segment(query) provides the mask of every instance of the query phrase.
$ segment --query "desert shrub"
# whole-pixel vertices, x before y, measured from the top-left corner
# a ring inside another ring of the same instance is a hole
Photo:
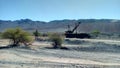
[[[56,33],[48,32],[46,33],[47,37],[53,36],[52,35]]]
[[[0,31],[0,38],[2,38],[2,33]]]
[[[63,41],[63,37],[60,35],[56,33],[53,34],[49,36],[51,41],[53,42],[52,46],[53,44],[53,48],[61,48],[62,46]]]
[[[101,33],[100,32],[99,30],[95,30],[90,33],[95,37],[99,37],[97,36]]]
[[[28,44],[26,43],[28,43],[32,41],[32,38],[29,33],[19,28],[15,28],[13,29],[8,29],[2,33],[2,37],[8,39],[10,39],[12,42],[12,46],[19,46],[21,42],[22,43],[26,45]]]

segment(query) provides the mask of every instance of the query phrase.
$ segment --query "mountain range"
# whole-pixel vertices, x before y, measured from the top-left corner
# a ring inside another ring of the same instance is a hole
[[[88,33],[94,31],[94,30],[98,30],[103,33],[120,33],[120,20],[116,19],[85,19],[71,20],[67,19],[61,20],[55,20],[47,22],[41,21],[34,21],[30,19],[20,19],[22,20],[17,20],[13,21],[9,20],[0,20],[0,30],[1,32],[5,30],[6,29],[10,28],[14,28],[19,27],[23,29],[31,32],[36,30],[37,29],[41,32],[66,32],[64,31],[68,30],[68,25],[70,25],[70,29],[72,30],[75,26],[76,23],[81,22],[80,26],[77,28],[77,31],[81,33],[86,32]]]

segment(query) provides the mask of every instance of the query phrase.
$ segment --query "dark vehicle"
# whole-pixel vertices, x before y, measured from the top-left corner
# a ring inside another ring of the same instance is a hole
[[[76,31],[81,22],[77,22],[79,23],[72,29],[74,30],[70,30],[70,25],[68,25],[68,31],[65,31],[65,34],[66,38],[91,38],[91,36],[89,34],[85,33],[76,33],[78,32],[74,33],[75,29]]]

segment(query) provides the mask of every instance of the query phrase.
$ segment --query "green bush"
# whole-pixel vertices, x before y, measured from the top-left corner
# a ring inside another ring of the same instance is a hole
[[[12,40],[12,44],[13,46],[17,46],[21,44],[19,43],[22,43],[26,45],[26,43],[28,43],[32,41],[32,38],[29,33],[19,28],[15,28],[13,29],[8,29],[2,33],[2,37],[8,39]]]
[[[53,44],[53,48],[61,48],[62,46],[63,41],[63,37],[60,35],[56,33],[55,33],[50,36],[50,40],[53,42],[52,46]]]
[[[100,33],[100,31],[98,30],[94,30],[93,32],[92,30],[92,36],[93,34],[96,38]]]

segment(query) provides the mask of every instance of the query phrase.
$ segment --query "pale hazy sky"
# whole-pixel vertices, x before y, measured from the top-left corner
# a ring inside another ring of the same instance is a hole
[[[90,18],[100,19],[104,18],[105,19],[120,19],[120,0],[0,0],[0,19],[3,20],[12,20],[23,19],[28,18],[34,20],[49,21],[53,20],[70,19],[92,19]]]

